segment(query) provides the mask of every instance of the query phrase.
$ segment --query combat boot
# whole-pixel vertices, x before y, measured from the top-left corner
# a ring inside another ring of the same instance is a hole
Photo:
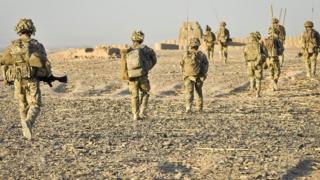
[[[261,96],[260,92],[262,91],[258,90],[256,92],[256,98],[262,97]]]
[[[191,113],[191,105],[187,105],[186,108],[185,112],[187,113]]]
[[[32,129],[30,121],[28,121],[22,120],[21,122],[23,135],[27,140],[31,140],[32,138]]]
[[[311,73],[309,71],[307,74],[307,78],[311,79]]]
[[[142,119],[145,119],[147,116],[145,112],[144,112],[142,108],[139,113],[139,117]]]
[[[272,87],[273,91],[277,91],[278,89],[277,81],[275,79],[272,83]]]
[[[197,113],[203,113],[203,108],[201,107],[197,107],[196,110]]]
[[[141,116],[140,118],[139,114],[134,114],[133,119],[134,121],[141,120]]]

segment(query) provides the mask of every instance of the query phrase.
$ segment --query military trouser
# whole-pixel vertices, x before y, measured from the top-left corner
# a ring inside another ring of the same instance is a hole
[[[279,61],[280,67],[283,67],[284,61],[285,58],[284,53],[280,55],[279,55],[278,59],[279,57]]]
[[[150,84],[147,76],[141,76],[143,77],[136,78],[132,80],[129,80],[129,88],[131,96],[131,102],[132,112],[135,117],[143,116],[147,107],[148,103],[150,87]],[[139,97],[140,91],[141,93],[141,100]]]
[[[281,73],[281,69],[278,57],[277,56],[275,57],[268,57],[267,60],[267,65],[270,72],[271,80],[271,89],[273,90],[277,90],[278,88],[278,81]]]
[[[285,58],[284,53],[284,40],[281,40],[281,44],[283,49],[279,56],[279,62],[281,67],[283,67]]]
[[[228,57],[228,46],[226,45],[220,44],[220,52],[219,50],[220,55],[220,59],[225,63],[227,63]]]
[[[194,90],[195,90],[197,95],[196,98],[196,110],[198,111],[202,111],[203,107],[203,95],[202,90],[203,84],[203,80],[200,79],[200,77],[188,76],[184,78],[185,95],[186,101],[186,105],[185,103],[186,109],[186,111],[189,112],[191,111],[192,104],[194,99]]]
[[[31,139],[31,130],[40,112],[41,100],[41,93],[39,83],[37,80],[27,79],[29,80],[15,80],[15,96],[17,100],[18,98],[19,104],[20,116],[23,129],[23,133],[26,138]]]
[[[206,54],[209,60],[214,60],[214,45],[215,44],[208,42],[206,44]]]
[[[317,52],[315,53],[305,53],[304,56],[305,63],[306,67],[307,75],[309,78],[313,76],[313,77],[316,76],[316,71],[317,61],[318,53]]]
[[[250,90],[252,91],[256,91],[257,96],[260,96],[261,89],[262,71],[262,67],[261,65],[257,65],[257,61],[248,61],[247,64],[247,72],[250,82]]]

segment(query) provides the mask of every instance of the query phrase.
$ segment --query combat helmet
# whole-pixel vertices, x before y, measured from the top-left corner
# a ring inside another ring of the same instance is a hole
[[[309,27],[313,28],[314,25],[312,21],[306,21],[304,24],[304,25],[306,28]]]
[[[279,20],[276,18],[272,18],[272,23],[279,23]]]
[[[142,42],[144,39],[144,33],[141,31],[134,31],[132,34],[131,39],[132,41],[137,42]]]
[[[211,29],[209,25],[206,25],[206,31],[211,31]]]
[[[223,22],[220,22],[220,26],[226,27],[224,26],[226,26],[226,22],[225,21],[221,21]]]
[[[256,38],[259,40],[261,40],[262,36],[261,38],[261,33],[258,31],[256,31],[255,34],[256,34]]]
[[[257,40],[257,36],[256,32],[251,32],[249,37],[250,41],[256,41]]]
[[[29,19],[23,18],[22,20],[21,18],[15,27],[15,31],[20,35],[25,33],[29,33],[33,35],[35,34],[36,30],[36,29],[31,19]]]
[[[189,46],[192,47],[199,47],[200,46],[200,42],[199,38],[193,37],[195,38],[191,38],[190,41]]]

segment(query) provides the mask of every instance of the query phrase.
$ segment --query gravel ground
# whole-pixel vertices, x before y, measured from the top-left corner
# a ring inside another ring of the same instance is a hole
[[[125,179],[296,179],[316,179],[320,177],[320,104],[319,80],[306,80],[303,62],[294,58],[296,50],[288,50],[286,63],[280,79],[280,91],[271,93],[268,89],[269,79],[266,71],[262,87],[262,97],[257,99],[247,91],[248,86],[245,68],[240,49],[235,48],[230,50],[230,62],[226,65],[218,61],[210,62],[209,75],[204,87],[205,97],[204,113],[187,115],[183,111],[182,79],[179,69],[179,61],[182,56],[181,51],[158,51],[159,62],[150,75],[152,90],[148,119],[141,121],[133,121],[130,111],[130,101],[126,84],[120,81],[117,60],[72,60],[64,61],[51,58],[56,74],[68,74],[70,81],[68,85],[55,83],[53,90],[43,84],[43,106],[41,114],[35,125],[33,141],[29,142],[22,138],[17,104],[13,97],[12,88],[0,87],[0,179],[112,179],[116,178]]]

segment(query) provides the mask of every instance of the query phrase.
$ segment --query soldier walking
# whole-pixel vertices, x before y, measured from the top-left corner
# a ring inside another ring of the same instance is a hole
[[[302,49],[302,54],[304,58],[305,61],[307,74],[308,78],[314,78],[316,75],[317,57],[318,57],[320,42],[320,37],[319,32],[313,29],[313,25],[314,26],[312,21],[306,21],[304,25],[305,26],[305,30],[302,35],[301,39]]]
[[[256,97],[260,97],[261,87],[262,73],[263,69],[263,65],[266,59],[266,53],[263,48],[262,44],[259,41],[259,34],[255,32],[250,34],[249,41],[246,45],[244,49],[244,58],[246,62],[247,72],[250,82],[250,91],[254,92],[256,93]]]
[[[131,47],[126,50],[122,52],[121,67],[122,79],[128,81],[128,84],[131,96],[131,102],[133,117],[134,120],[138,120],[142,119],[146,117],[146,111],[148,103],[150,88],[150,83],[148,78],[148,74],[157,62],[157,58],[155,53],[152,49],[147,46],[143,44],[144,38],[144,33],[141,31],[134,31],[132,34],[131,39],[133,43]]]
[[[277,36],[279,40],[280,41],[282,46],[284,47],[284,46],[286,38],[286,31],[284,26],[280,24],[279,25],[279,20],[276,18],[272,18],[272,22],[271,26],[270,26],[268,31],[269,31],[273,32],[273,36]],[[284,61],[284,48],[283,49],[280,53],[279,51],[279,61],[282,68]]]
[[[204,40],[206,47],[206,54],[209,60],[213,60],[214,58],[214,44],[216,40],[216,36],[215,35],[211,30],[211,29],[207,24],[206,29],[206,31],[204,35]]]
[[[36,29],[31,19],[21,19],[16,26],[15,30],[20,37],[16,40],[12,41],[11,45],[5,50],[2,59],[0,59],[0,64],[5,66],[5,76],[9,76],[13,77],[15,89],[15,96],[19,102],[19,106],[21,121],[23,136],[29,140],[33,139],[32,138],[32,129],[38,116],[40,112],[41,102],[41,93],[38,78],[48,77],[52,76],[50,62],[48,61],[46,52],[44,46],[36,40],[30,37],[36,33]],[[10,79],[10,77],[4,79]]]
[[[228,29],[226,27],[226,22],[221,22],[220,24],[220,28],[217,34],[217,42],[220,48],[220,52],[219,50],[220,55],[220,59],[225,63],[227,63],[228,55],[228,43],[230,40],[230,33]]]
[[[279,54],[283,51],[283,47],[280,41],[277,36],[274,36],[274,34],[272,30],[271,29],[268,33],[268,36],[264,41],[265,46],[267,50],[267,58],[266,63],[268,68],[270,72],[271,84],[271,90],[274,91],[278,90],[278,81],[280,76],[281,70],[281,68],[279,60]]]
[[[208,62],[206,55],[199,50],[200,44],[200,40],[197,38],[191,38],[189,46],[190,46],[190,50],[188,50],[182,59],[180,63],[183,75],[185,92],[186,102],[185,107],[186,105],[186,111],[187,113],[191,113],[191,109],[194,98],[194,91],[195,89],[197,95],[196,104],[196,109],[198,112],[202,112],[203,108],[203,95],[202,90],[203,84],[207,76],[208,68],[209,65]]]

